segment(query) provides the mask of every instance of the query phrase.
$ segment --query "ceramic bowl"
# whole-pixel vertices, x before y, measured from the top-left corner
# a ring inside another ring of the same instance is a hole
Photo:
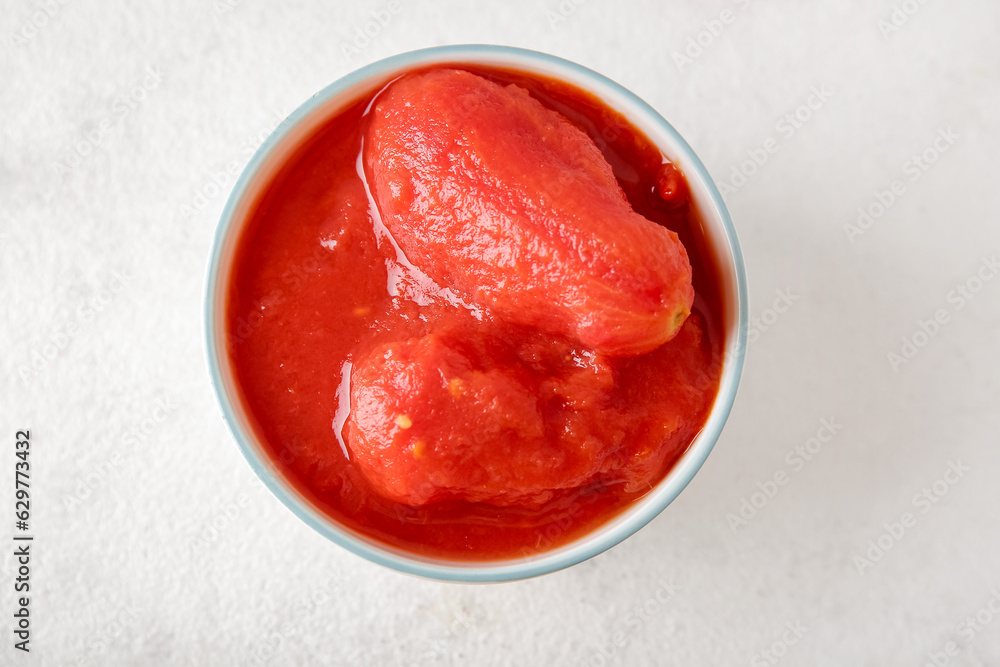
[[[206,282],[205,313],[208,364],[222,412],[245,458],[264,484],[298,517],[331,540],[366,559],[406,573],[442,580],[470,582],[493,582],[530,578],[577,564],[617,545],[652,520],[677,497],[699,470],[718,439],[732,407],[743,366],[747,333],[747,291],[743,260],[731,218],[719,192],[703,164],[678,132],[647,103],[611,80],[578,64],[542,53],[500,46],[467,45],[432,48],[398,55],[370,64],[340,79],[309,99],[285,120],[259,148],[236,183],[223,212],[212,247]],[[251,203],[302,141],[345,105],[363,95],[369,95],[398,74],[411,69],[445,63],[464,63],[520,70],[568,82],[601,98],[607,105],[620,112],[679,166],[687,178],[693,203],[698,208],[720,268],[724,305],[724,360],[719,389],[704,428],[666,476],[655,488],[609,522],[563,547],[521,558],[487,562],[461,562],[423,557],[383,543],[344,527],[312,505],[280,472],[258,440],[242,405],[226,345],[225,307],[235,247]]]

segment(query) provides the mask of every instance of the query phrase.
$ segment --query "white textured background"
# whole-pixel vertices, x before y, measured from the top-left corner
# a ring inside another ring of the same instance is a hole
[[[110,2],[2,0],[0,9],[0,541],[12,545],[14,432],[31,428],[33,488],[32,650],[28,656],[13,650],[13,548],[0,545],[0,665],[914,665],[1000,665],[1000,563],[1000,354],[1000,280],[987,262],[1000,252],[1000,129],[1000,7],[990,0],[908,0],[891,31],[892,1],[802,2],[776,0],[683,2],[401,0],[389,23],[353,54],[344,48],[385,1]],[[635,537],[589,562],[534,581],[490,586],[446,585],[396,574],[351,555],[307,528],[256,483],[218,413],[203,360],[201,294],[209,242],[233,178],[276,121],[325,85],[364,63],[421,46],[486,41],[534,48],[578,61],[634,89],[682,132],[727,191],[749,271],[752,316],[759,317],[733,416],[705,468],[676,502]],[[846,228],[896,179],[904,191],[860,236]],[[686,64],[673,58],[727,8],[733,20]],[[823,418],[838,424],[835,435],[804,466],[785,456],[817,435]],[[793,134],[780,121],[807,101],[814,86],[831,94]],[[770,138],[773,154],[744,182],[732,173]],[[920,347],[894,369],[889,357],[915,336]],[[936,162],[915,174],[906,162],[927,149]],[[743,525],[734,523],[744,498],[762,505]],[[930,337],[917,332],[939,309],[947,319]],[[914,519],[898,539],[885,532],[908,511]],[[970,468],[953,485],[941,480],[952,463]],[[935,155],[935,135],[950,128],[958,136]],[[774,497],[751,496],[782,471]],[[781,289],[793,304],[771,311]],[[934,504],[914,497],[935,485]]]

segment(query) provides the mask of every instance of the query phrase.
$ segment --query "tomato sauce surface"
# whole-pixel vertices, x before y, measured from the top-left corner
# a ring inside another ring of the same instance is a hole
[[[390,501],[378,493],[350,459],[344,428],[349,416],[351,371],[357,360],[380,346],[442,331],[471,330],[491,314],[476,313],[432,286],[416,284],[402,275],[398,254],[374,216],[360,158],[368,108],[375,94],[358,99],[324,123],[280,169],[250,211],[239,239],[231,276],[227,312],[228,349],[244,403],[261,441],[284,476],[318,508],[349,529],[401,549],[431,557],[459,560],[495,560],[539,553],[570,542],[619,514],[663,477],[701,429],[716,394],[723,359],[722,307],[718,267],[698,214],[687,198],[683,176],[642,133],[595,97],[566,83],[522,72],[456,63],[452,65],[501,84],[515,84],[583,130],[601,150],[635,212],[679,234],[692,266],[695,297],[687,330],[649,355],[609,360],[616,383],[621,383],[615,418],[635,442],[622,455],[645,457],[642,489],[618,475],[599,475],[579,487],[555,490],[538,503],[502,505],[446,499],[417,507]],[[680,426],[664,437],[657,435],[657,409],[665,421],[681,415]],[[697,380],[683,384],[669,378],[673,368],[684,365]]]

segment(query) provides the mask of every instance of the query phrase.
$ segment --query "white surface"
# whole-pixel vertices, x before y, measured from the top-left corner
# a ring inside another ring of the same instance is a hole
[[[13,535],[14,431],[31,428],[33,476],[32,652],[26,656],[12,649],[14,549],[1,548],[0,663],[34,665],[588,665],[923,665],[954,641],[952,665],[1000,665],[1000,615],[985,610],[975,632],[968,624],[1000,588],[998,523],[1000,279],[991,280],[960,309],[948,292],[974,276],[983,258],[1000,252],[997,112],[1000,108],[1000,7],[988,1],[925,1],[900,29],[883,38],[877,23],[893,13],[891,2],[562,2],[567,20],[549,24],[560,3],[403,0],[400,10],[360,53],[347,58],[340,47],[382,2],[83,3],[6,0],[0,49],[0,290],[2,301],[0,400],[1,540]],[[255,483],[218,414],[202,357],[201,289],[209,242],[226,194],[210,186],[214,173],[245,162],[257,136],[322,86],[366,62],[412,48],[455,42],[494,42],[540,49],[580,62],[632,88],[676,124],[719,181],[771,136],[779,148],[738,191],[726,195],[747,257],[753,314],[772,322],[753,342],[734,414],[708,464],[676,502],[639,534],[593,561],[538,580],[495,586],[447,585],[410,578],[366,563],[313,533]],[[850,243],[843,227],[897,178],[907,190],[870,229]],[[886,357],[940,308],[950,319],[897,373]],[[681,72],[671,55],[728,7],[734,20]],[[732,531],[726,518],[778,470],[788,481],[746,525]],[[912,183],[903,164],[949,126],[960,136],[933,166]],[[916,520],[883,557],[860,574],[855,559],[906,511]],[[824,417],[843,427],[800,471],[784,457],[816,434]],[[833,94],[791,138],[775,124],[806,100],[815,85]],[[952,460],[972,468],[924,513],[912,497],[942,477]],[[773,664],[760,655],[786,633],[786,623],[804,625],[805,633]],[[55,168],[95,128],[101,141],[67,174]],[[98,311],[87,310],[118,271],[129,282]],[[53,338],[64,345],[27,378],[19,373]],[[145,81],[149,89],[134,109],[115,101]],[[767,313],[780,289],[796,299],[784,314]],[[127,434],[155,416],[166,417],[140,440]],[[654,602],[661,580],[679,587]]]

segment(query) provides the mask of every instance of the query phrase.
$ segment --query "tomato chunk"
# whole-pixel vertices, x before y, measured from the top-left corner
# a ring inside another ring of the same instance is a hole
[[[676,234],[633,211],[607,161],[591,138],[560,114],[543,106],[524,89],[514,85],[502,86],[466,71],[444,69],[403,77],[381,94],[371,113],[364,153],[367,176],[385,225],[410,260],[438,282],[497,313],[502,319],[571,338],[604,355],[627,356],[647,353],[673,338],[690,312],[694,296],[690,260]]]
[[[607,438],[601,419],[610,405],[612,370],[592,353],[582,353],[564,344],[539,340],[518,351],[501,339],[474,332],[430,335],[378,347],[353,370],[349,443],[357,463],[385,497],[414,506],[448,498],[501,505],[542,503],[551,497],[553,489],[577,487],[599,471],[625,435],[615,426],[616,435]]]
[[[702,333],[697,318],[689,318],[675,340],[643,358],[641,363],[625,363],[616,372],[613,360],[571,343],[528,333],[457,331],[436,333],[380,346],[355,365],[351,380],[351,416],[348,425],[348,442],[353,459],[380,494],[395,502],[417,506],[449,498],[503,506],[540,504],[550,499],[556,490],[580,487],[592,481],[623,482],[628,490],[647,488],[669,457],[678,455],[677,443],[687,443],[683,425],[701,409],[701,396],[717,379],[704,371],[705,356],[701,346]]]

